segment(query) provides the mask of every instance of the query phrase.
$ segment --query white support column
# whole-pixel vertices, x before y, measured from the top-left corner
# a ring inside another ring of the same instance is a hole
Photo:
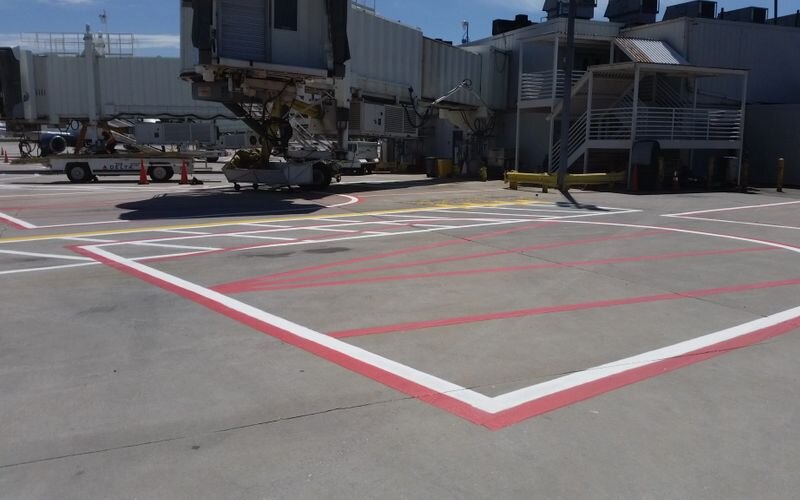
[[[515,149],[514,170],[519,172],[520,160],[520,140],[521,132],[520,134],[521,120],[521,104],[523,76],[523,64],[524,60],[523,56],[524,52],[524,42],[520,43],[520,47],[518,71],[518,85],[517,108],[515,137]]]
[[[740,146],[739,150],[738,173],[738,185],[742,187],[742,173],[744,141],[746,108],[747,104],[749,72],[743,75],[742,93],[741,112],[740,118],[741,122]]]
[[[585,141],[588,143],[590,136],[590,131],[592,115],[593,89],[593,72],[590,72],[588,84],[589,86],[587,100],[586,122],[585,137]],[[588,173],[588,167],[589,149],[587,144],[584,154],[584,173]]]
[[[640,70],[640,66],[636,63],[634,73],[634,89],[632,113],[630,146],[629,151],[628,174],[627,178],[628,188],[631,189],[632,158],[633,146],[635,142],[637,130],[639,93],[640,82],[641,78]]]

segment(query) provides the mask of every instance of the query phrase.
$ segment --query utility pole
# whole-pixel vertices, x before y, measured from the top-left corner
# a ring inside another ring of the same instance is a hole
[[[778,13],[778,0],[774,0],[774,10],[773,14],[774,20],[774,24],[777,25]]]
[[[559,165],[557,179],[558,189],[563,193],[567,192],[566,177],[568,168],[569,146],[569,137],[571,106],[571,98],[572,78],[574,62],[575,28],[575,20],[577,13],[577,4],[578,0],[563,0],[569,2],[568,13],[567,45],[566,50],[566,61],[564,71],[564,84],[561,120],[561,124]]]

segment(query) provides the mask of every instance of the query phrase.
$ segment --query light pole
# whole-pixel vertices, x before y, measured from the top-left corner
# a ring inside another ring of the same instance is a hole
[[[566,52],[566,61],[564,71],[564,83],[561,119],[559,165],[557,177],[557,181],[558,189],[563,193],[567,192],[566,177],[568,168],[569,152],[569,132],[570,126],[571,104],[572,77],[574,62],[575,28],[575,20],[577,13],[577,4],[578,0],[565,0],[569,2],[568,13],[567,43]]]

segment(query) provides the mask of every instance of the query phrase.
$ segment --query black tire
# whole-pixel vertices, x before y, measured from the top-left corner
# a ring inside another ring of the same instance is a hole
[[[153,182],[157,182],[157,183],[169,181],[174,175],[174,170],[168,166],[157,165],[149,168],[148,173]]]
[[[91,181],[94,177],[88,164],[82,163],[71,163],[66,166],[65,172],[68,179],[73,183],[86,183]]]
[[[207,161],[210,163],[216,163],[218,162],[220,157],[218,156],[215,156],[211,157],[207,157]]]

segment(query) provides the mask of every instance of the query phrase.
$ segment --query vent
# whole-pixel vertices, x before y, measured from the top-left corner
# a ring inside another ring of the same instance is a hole
[[[627,27],[654,23],[656,20],[656,15],[660,12],[659,0],[609,0],[605,15],[611,22],[620,23]]]
[[[388,134],[404,134],[404,128],[405,116],[402,107],[396,106],[386,106],[385,113],[385,132]]]
[[[354,131],[362,131],[362,108],[361,110],[362,103],[359,101],[352,101],[350,111],[350,129]]]
[[[782,26],[796,27],[800,27],[800,9],[794,14],[779,17],[774,20],[774,24]]]
[[[767,19],[768,9],[759,7],[746,7],[729,11],[725,11],[725,9],[721,9],[718,18],[722,20],[753,23],[760,24],[765,24]]]
[[[555,19],[561,17],[567,17],[569,9],[569,0],[545,0],[542,10],[546,11],[548,20]],[[594,9],[596,8],[597,4],[596,0],[577,0],[577,13],[576,18],[588,20],[594,18]]]
[[[667,7],[663,20],[665,21],[682,17],[714,19],[716,16],[717,1],[696,0]]]
[[[500,19],[495,19],[492,24],[492,35],[495,36],[536,24],[529,20],[528,16],[520,14],[516,16],[514,20]]]

